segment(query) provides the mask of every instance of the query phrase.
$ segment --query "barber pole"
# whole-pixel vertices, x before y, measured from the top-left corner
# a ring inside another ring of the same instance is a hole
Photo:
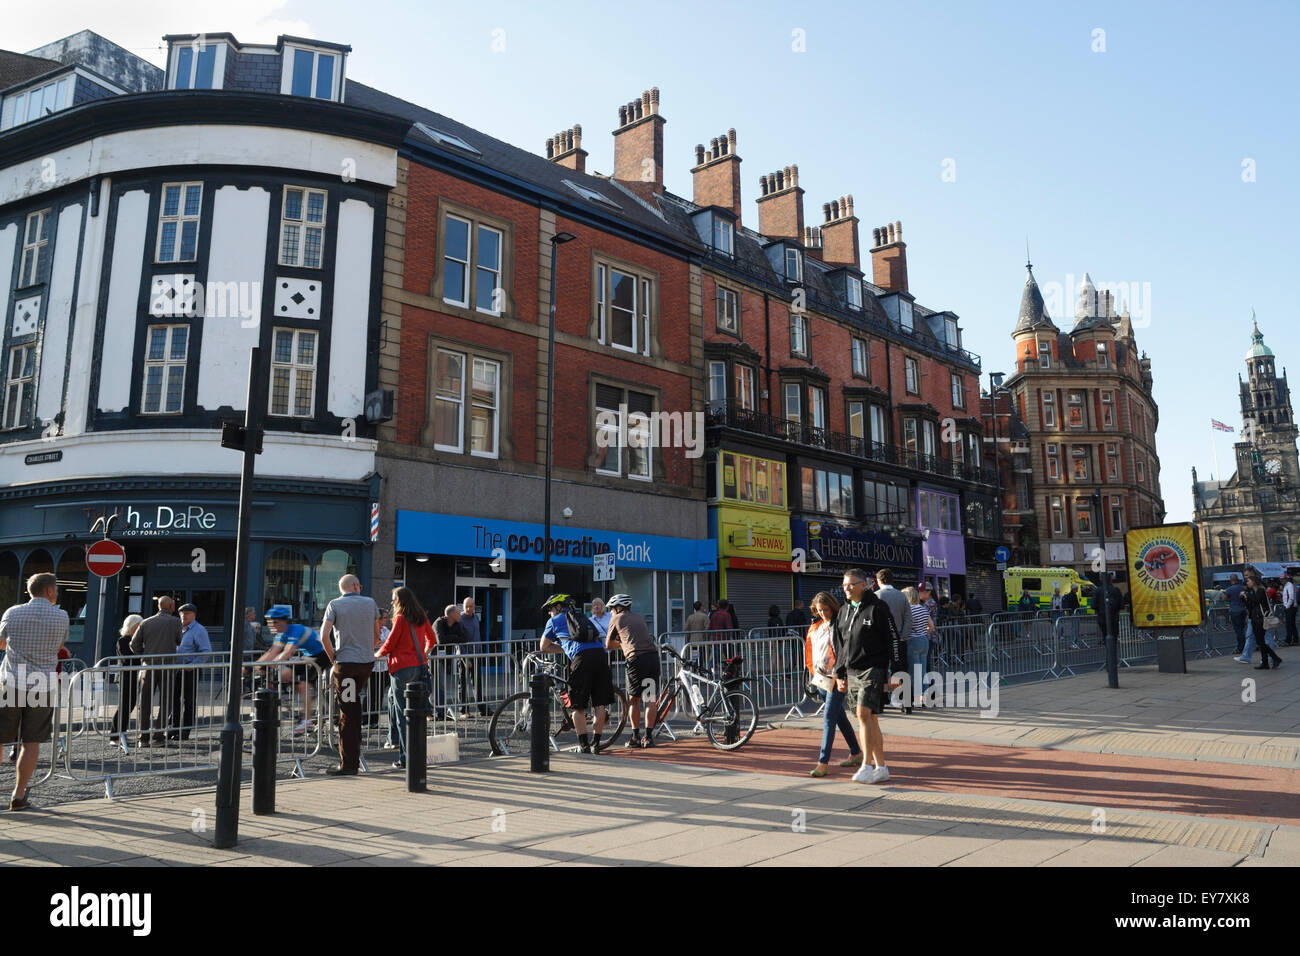
[[[380,506],[378,502],[374,502],[371,506],[370,515],[370,541],[373,543],[378,540]]]

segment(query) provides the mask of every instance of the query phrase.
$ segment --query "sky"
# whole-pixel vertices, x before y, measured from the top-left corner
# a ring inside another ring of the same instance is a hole
[[[283,32],[352,45],[347,75],[541,154],[546,138],[579,122],[590,170],[610,172],[617,108],[653,85],[661,90],[667,188],[689,198],[694,146],[735,127],[742,164],[742,217],[755,226],[759,175],[797,163],[810,226],[821,222],[821,203],[852,193],[865,256],[872,227],[901,219],[908,248],[909,288],[922,304],[961,316],[964,346],[982,357],[984,371],[1009,371],[1027,247],[1054,321],[1068,329],[1083,273],[1131,304],[1139,349],[1150,355],[1160,413],[1157,444],[1168,521],[1191,519],[1191,467],[1205,480],[1215,471],[1210,417],[1241,427],[1236,383],[1250,342],[1252,309],[1280,367],[1300,358],[1294,280],[1300,260],[1300,67],[1296,59],[1300,6],[1292,2],[858,3],[715,2],[474,4],[258,0],[186,3],[46,0],[38,17],[9,18],[1,44],[21,52],[87,27],[161,65],[163,34],[228,31],[244,42],[271,42]],[[1219,435],[1218,459],[1231,474],[1233,436]]]

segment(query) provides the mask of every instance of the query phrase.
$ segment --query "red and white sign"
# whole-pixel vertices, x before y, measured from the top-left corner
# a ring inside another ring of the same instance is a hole
[[[126,561],[125,551],[121,545],[111,540],[106,539],[95,542],[86,551],[86,562],[88,570],[100,577],[107,578],[112,577],[120,572],[124,568]]]

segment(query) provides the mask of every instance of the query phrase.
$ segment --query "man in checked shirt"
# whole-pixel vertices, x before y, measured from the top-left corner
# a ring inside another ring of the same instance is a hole
[[[9,807],[11,811],[27,810],[30,805],[26,797],[27,785],[37,765],[40,742],[51,738],[57,689],[58,654],[69,634],[68,612],[54,606],[57,596],[57,580],[53,573],[39,573],[27,580],[28,603],[9,607],[0,618],[0,648],[7,652],[0,666],[0,745],[21,740],[15,785]]]

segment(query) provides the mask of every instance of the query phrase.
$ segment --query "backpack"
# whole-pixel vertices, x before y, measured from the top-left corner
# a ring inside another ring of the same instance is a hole
[[[601,643],[599,634],[594,625],[586,616],[573,609],[566,609],[564,615],[568,628],[570,639],[582,644]]]

